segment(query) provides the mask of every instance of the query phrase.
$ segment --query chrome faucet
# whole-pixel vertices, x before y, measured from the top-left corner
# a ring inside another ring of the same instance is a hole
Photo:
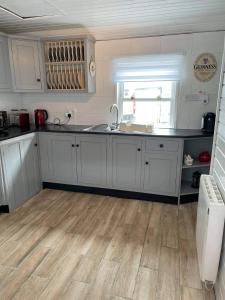
[[[117,104],[113,104],[110,108],[110,109],[111,114],[115,109],[116,111],[116,122],[112,123],[112,125],[113,125],[117,128],[118,128],[119,122],[118,123],[119,119],[119,109]]]

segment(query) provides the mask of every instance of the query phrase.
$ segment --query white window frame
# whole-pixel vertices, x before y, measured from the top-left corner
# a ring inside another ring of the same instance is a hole
[[[170,121],[168,129],[169,128],[176,128],[177,118],[177,100],[179,88],[179,82],[175,81],[171,81],[173,82],[172,87],[172,97],[170,98],[163,98],[159,101],[165,101],[165,102],[169,101],[171,102],[170,111]],[[124,82],[118,82],[117,85],[117,102],[119,109],[119,119],[122,120],[123,118],[123,102],[127,102],[134,101],[131,99],[123,98],[124,92]],[[137,102],[145,102],[143,101],[152,102],[158,102],[159,100],[155,98],[135,98],[136,103]]]

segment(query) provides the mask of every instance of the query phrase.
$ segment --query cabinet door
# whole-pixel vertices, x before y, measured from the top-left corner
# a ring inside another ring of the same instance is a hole
[[[107,138],[102,136],[95,136],[97,135],[91,136],[86,135],[84,136],[79,136],[76,138],[77,158],[78,183],[82,185],[99,186],[106,187],[107,183]]]
[[[9,206],[10,211],[21,205],[25,201],[26,197],[26,183],[24,171],[22,158],[21,154],[20,141],[16,142],[11,142],[13,143],[3,145],[1,148],[3,166],[4,180],[5,178],[6,196],[7,202]]]
[[[11,84],[10,67],[8,50],[8,39],[5,37],[0,37],[0,89],[6,90],[10,90],[11,88]]]
[[[15,91],[42,91],[41,71],[39,47],[39,42],[30,40],[22,40],[13,39],[11,42],[11,63],[13,82],[13,86]]]
[[[73,135],[57,134],[40,134],[39,139],[41,159],[41,163],[42,179],[43,181],[59,183],[66,184],[76,184],[77,180],[76,171],[76,157],[75,138]]]
[[[144,172],[144,179],[143,188],[144,192],[150,192],[148,193],[167,195],[176,195],[177,169],[177,160],[178,158],[176,153],[164,152],[163,154],[159,153],[150,153],[144,155],[144,166],[143,164]]]
[[[7,205],[5,197],[4,181],[4,179],[2,167],[2,163],[0,160],[0,206],[3,205]]]
[[[26,188],[27,198],[31,197],[40,191],[41,187],[40,174],[39,169],[38,148],[37,139],[35,134],[33,134],[27,138],[23,139],[21,142],[21,151],[22,159],[25,171],[26,184]]]
[[[141,167],[141,156],[142,140],[137,138],[117,137],[113,137],[112,142],[112,171],[113,187],[126,190],[132,190],[137,191],[140,189]]]

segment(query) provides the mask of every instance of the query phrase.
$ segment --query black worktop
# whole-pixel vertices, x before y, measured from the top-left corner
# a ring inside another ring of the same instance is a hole
[[[1,141],[21,136],[34,132],[52,132],[61,133],[94,134],[110,135],[129,136],[141,136],[156,137],[179,138],[193,138],[206,137],[210,137],[213,135],[204,133],[200,130],[184,129],[154,129],[152,133],[126,132],[114,131],[110,132],[104,131],[85,131],[85,129],[91,126],[89,125],[46,125],[43,127],[37,129],[32,124],[29,128],[23,129],[16,127],[11,127],[4,131],[0,131],[0,141]]]
[[[14,127],[9,127],[9,128],[4,130],[0,130],[0,141],[2,141],[17,137],[23,136],[23,135],[31,133],[35,131],[35,127],[33,126],[28,127],[30,128],[21,129],[20,127],[16,127],[16,126]]]

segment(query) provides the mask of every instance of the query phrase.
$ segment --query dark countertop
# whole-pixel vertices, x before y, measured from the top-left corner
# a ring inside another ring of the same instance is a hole
[[[0,141],[2,141],[17,137],[34,132],[35,131],[35,127],[34,126],[30,126],[30,128],[22,129],[18,127],[10,127],[7,129],[6,129],[3,131],[0,130]]]
[[[90,125],[60,125],[62,126],[54,125],[46,125],[46,126],[37,130],[37,131],[42,132],[56,132],[61,133],[59,132],[70,133],[95,134],[119,135],[136,136],[162,137],[177,138],[184,138],[205,137],[209,137],[213,136],[212,134],[208,134],[204,133],[200,130],[180,129],[156,129],[151,133],[132,132],[110,131],[85,131],[83,130],[90,127]]]
[[[0,141],[1,141],[13,138],[34,132],[53,132],[62,133],[95,134],[112,135],[139,136],[156,137],[179,138],[192,138],[207,137],[211,137],[214,135],[204,133],[200,130],[180,129],[156,129],[151,133],[145,133],[131,132],[131,133],[115,131],[110,132],[106,131],[83,131],[91,125],[60,125],[62,126],[54,125],[47,125],[41,128],[36,129],[33,125],[26,129],[21,129],[18,127],[11,127],[3,132],[0,131]],[[9,134],[4,134],[5,131]]]

